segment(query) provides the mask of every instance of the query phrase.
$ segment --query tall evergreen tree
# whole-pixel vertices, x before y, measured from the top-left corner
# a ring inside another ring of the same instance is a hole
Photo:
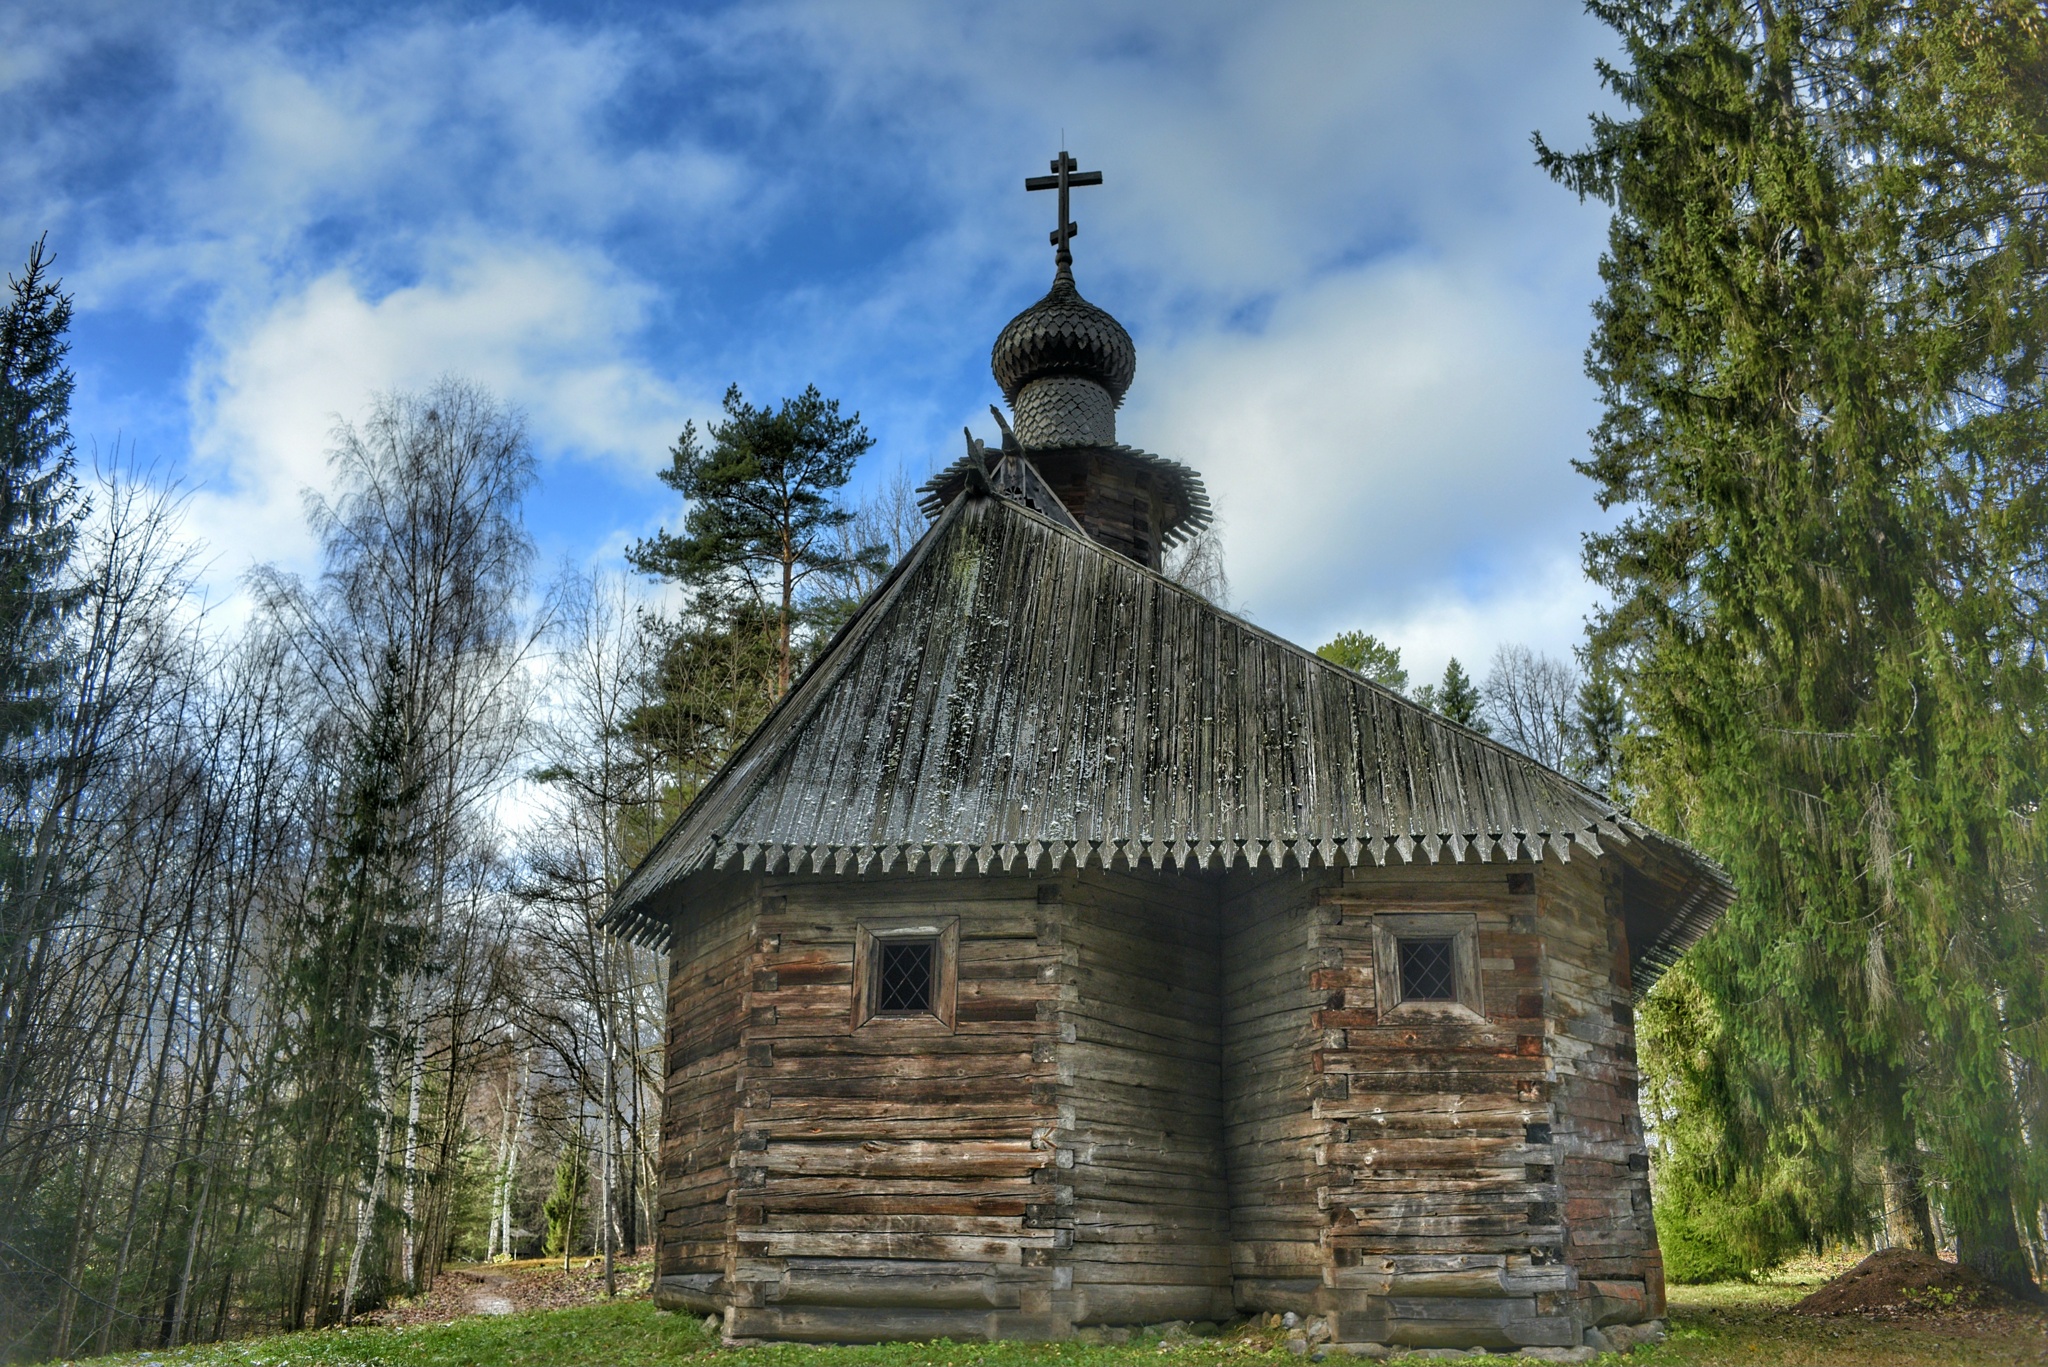
[[[405,714],[401,657],[388,650],[376,709],[354,740],[336,804],[334,839],[309,903],[298,918],[284,990],[294,1024],[280,1061],[287,1075],[284,1132],[297,1137],[295,1174],[304,1222],[288,1324],[299,1329],[330,1300],[335,1248],[333,1206],[349,1191],[375,1212],[392,1115],[385,1091],[390,1061],[398,1055],[406,1023],[399,1017],[400,991],[407,977],[420,969],[427,940],[412,879],[420,852],[420,785]]]
[[[1415,701],[1480,734],[1491,734],[1491,726],[1483,714],[1483,699],[1479,689],[1454,655],[1447,662],[1444,672],[1439,683],[1422,685],[1413,695]]]
[[[1482,699],[1477,687],[1455,656],[1448,661],[1435,695],[1435,706],[1446,717],[1483,734],[1490,733],[1490,727],[1481,714]]]
[[[32,247],[21,275],[8,277],[9,294],[0,316],[0,1151],[12,1153],[21,1139],[19,1105],[34,1089],[40,1052],[34,1043],[49,973],[50,934],[69,906],[66,882],[75,876],[58,837],[77,796],[76,773],[64,786],[47,782],[58,770],[62,745],[53,742],[72,680],[66,630],[82,600],[80,587],[67,582],[67,569],[86,507],[75,486],[68,414],[73,381],[65,360],[72,304],[52,275],[43,240]],[[34,1193],[10,1172],[0,1175],[0,1244],[16,1250],[23,1205]]]
[[[1574,776],[1604,791],[1613,791],[1622,740],[1626,732],[1627,712],[1620,688],[1610,676],[1596,670],[1585,677],[1577,693],[1574,729],[1574,757],[1570,767]]]
[[[23,745],[50,722],[59,704],[63,666],[61,643],[64,623],[80,601],[79,590],[61,582],[85,510],[76,490],[68,415],[74,378],[65,363],[72,306],[52,272],[44,240],[35,242],[20,276],[8,276],[9,295],[0,319],[0,782],[17,791],[31,781],[38,767]]]
[[[2039,500],[2048,250],[2048,26],[2032,3],[1841,5],[1818,0],[1616,0],[1591,6],[1622,38],[1628,62],[1602,72],[1628,114],[1594,119],[1592,146],[1572,155],[1538,148],[1553,176],[1614,208],[1589,366],[1607,406],[1583,470],[1625,518],[1587,543],[1587,569],[1615,598],[1593,633],[1594,666],[1614,669],[1638,724],[1623,744],[1621,770],[1653,816],[1727,862],[1743,896],[1687,966],[1713,1018],[1694,1038],[1714,1076],[1689,1086],[1698,1124],[1713,1126],[1719,1185],[1770,1182],[1788,1238],[1860,1230],[1880,1205],[1857,1175],[1881,1167],[1907,1230],[1926,1230],[1924,1191],[1937,1190],[1966,1262],[2008,1286],[2030,1289],[2014,1211],[2036,1211],[2045,1191],[2039,1077],[2048,1059],[2047,873],[2039,824],[2044,659],[2037,592],[2048,523]]]
[[[641,572],[667,578],[719,600],[741,592],[774,611],[778,662],[777,693],[787,692],[792,672],[792,638],[810,581],[879,567],[885,553],[880,545],[848,547],[839,535],[856,516],[833,500],[873,441],[855,414],[842,417],[836,400],[825,399],[813,385],[774,408],[746,404],[736,383],[724,397],[725,419],[709,427],[709,449],[700,445],[694,423],[686,425],[658,478],[692,502],[680,536],[663,529],[629,549],[628,560]]]

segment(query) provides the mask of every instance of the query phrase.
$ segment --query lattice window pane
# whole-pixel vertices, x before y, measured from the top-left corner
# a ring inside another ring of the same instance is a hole
[[[930,940],[879,940],[876,944],[879,954],[876,982],[875,1010],[879,1013],[916,1013],[933,1011],[935,942]]]
[[[1399,965],[1402,1000],[1449,1001],[1456,998],[1453,940],[1449,938],[1404,939],[1399,942]]]

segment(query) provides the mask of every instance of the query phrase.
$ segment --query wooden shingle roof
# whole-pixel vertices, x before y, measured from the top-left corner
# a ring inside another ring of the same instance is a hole
[[[681,881],[700,870],[1050,869],[1091,864],[1174,869],[1621,855],[1640,905],[1629,916],[1640,989],[1713,922],[1734,892],[1712,861],[1644,827],[1596,792],[1241,619],[970,478],[925,535],[619,889],[610,920],[644,940],[663,939]]]

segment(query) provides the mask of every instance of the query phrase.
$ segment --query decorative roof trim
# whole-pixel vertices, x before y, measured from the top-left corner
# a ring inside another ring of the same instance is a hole
[[[1087,869],[1168,872],[1382,867],[1392,864],[1570,862],[1575,845],[1584,856],[1607,857],[1596,829],[1563,832],[1254,840],[1036,840],[979,843],[923,842],[820,846],[779,842],[737,843],[715,838],[696,867],[676,875],[672,882],[706,869],[781,874],[869,872],[984,873],[993,865],[1005,872],[1054,873]],[[1670,929],[1647,946],[1633,947],[1638,997],[1709,929],[1733,898],[1735,889],[1723,877],[1694,883],[1670,919]],[[630,905],[620,902],[606,920],[615,931],[638,945],[666,948],[668,921],[646,909],[651,896],[643,894]],[[1655,844],[1679,844],[1639,826],[1634,841],[1615,824],[1604,832],[1617,847],[1636,846],[1638,855],[1651,855]]]
[[[1122,443],[1103,447],[1019,448],[1027,456],[1072,452],[1108,451],[1136,462],[1166,482],[1184,511],[1172,524],[1162,530],[1161,545],[1169,548],[1188,539],[1213,523],[1213,507],[1199,472],[1184,464]],[[929,518],[936,519],[957,496],[970,467],[978,464],[985,475],[992,471],[1005,452],[976,442],[973,449],[933,475],[915,491],[919,495],[918,506]]]
[[[1648,881],[1656,933],[1631,948],[1641,992],[1731,904],[1735,888],[1712,860],[1640,824],[1600,794],[1236,616],[992,489],[978,462],[962,472],[965,487],[621,886],[606,920],[629,937],[656,944],[668,933],[662,894],[699,870],[805,871],[1051,869],[1097,866],[1163,869],[1296,868],[1615,856]],[[1097,641],[1095,662],[1076,656],[1064,676],[1044,675],[1031,656],[1035,622]],[[902,604],[909,613],[896,654],[873,654],[877,630]],[[1042,751],[1017,727],[1021,709],[1063,732]],[[924,573],[938,546],[964,537],[977,549]],[[906,711],[887,756],[877,719],[900,703]],[[1087,593],[1097,627],[1062,616]],[[1139,660],[1184,671],[1148,684]],[[1116,692],[1117,731],[1094,694]],[[989,618],[984,604],[1015,603],[1015,617]],[[851,730],[829,711],[865,707]],[[1188,752],[1187,726],[1199,720],[1202,750]],[[965,611],[980,627],[949,627]]]

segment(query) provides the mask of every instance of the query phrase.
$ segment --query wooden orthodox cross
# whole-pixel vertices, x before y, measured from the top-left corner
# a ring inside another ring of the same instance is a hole
[[[1070,239],[1078,233],[1078,225],[1069,218],[1069,190],[1073,187],[1102,185],[1102,175],[1099,171],[1079,172],[1077,162],[1063,149],[1058,158],[1049,163],[1053,175],[1027,177],[1025,184],[1027,191],[1057,189],[1059,193],[1058,210],[1058,225],[1048,238],[1056,248],[1056,264],[1062,267],[1071,266]]]

